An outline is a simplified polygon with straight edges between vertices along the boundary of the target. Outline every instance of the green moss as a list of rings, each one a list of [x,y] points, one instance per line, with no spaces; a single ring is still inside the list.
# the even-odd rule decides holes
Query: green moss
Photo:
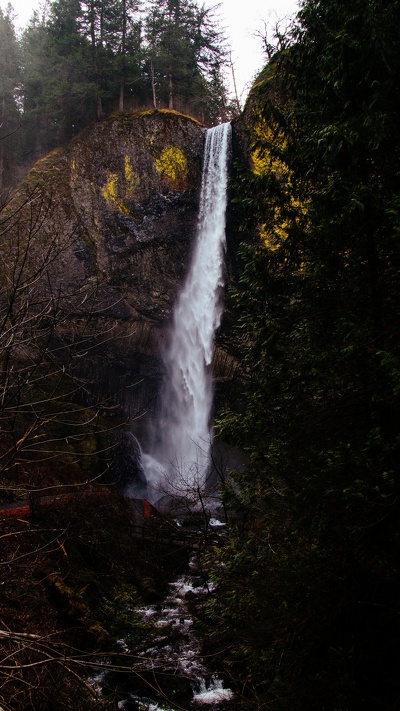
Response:
[[[21,187],[24,192],[29,193],[33,190],[38,188],[46,190],[48,192],[56,192],[65,197],[67,189],[69,195],[69,185],[68,176],[69,166],[65,158],[65,152],[61,149],[56,149],[36,162],[32,168],[21,183]]]
[[[198,126],[202,126],[204,125],[195,118],[172,109],[153,109],[141,110],[134,110],[130,112],[112,114],[103,120],[101,125],[105,125],[117,121],[121,123],[131,123],[133,119],[139,119],[143,117],[162,115],[187,119]]]
[[[109,636],[105,629],[93,618],[93,615],[87,604],[83,603],[81,591],[77,591],[67,585],[62,577],[57,573],[52,573],[45,578],[58,607],[62,609],[63,614],[65,615],[75,623],[78,622],[84,625],[88,633],[94,637],[98,643],[103,643],[109,640]],[[65,553],[65,548],[62,547]]]

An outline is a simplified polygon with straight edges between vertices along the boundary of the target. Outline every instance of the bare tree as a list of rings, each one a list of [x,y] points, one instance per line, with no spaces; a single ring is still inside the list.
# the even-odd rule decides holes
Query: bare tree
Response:
[[[66,231],[64,224],[57,228],[54,213],[55,207],[45,192],[36,186],[24,199],[9,200],[0,211],[0,491],[3,501],[28,499],[38,517],[13,519],[13,524],[3,526],[0,538],[3,544],[13,542],[0,556],[0,570],[6,582],[26,579],[26,585],[36,585],[69,599],[68,585],[62,575],[49,573],[49,566],[69,556],[70,528],[80,531],[82,518],[89,512],[83,497],[70,498],[68,503],[81,505],[75,520],[59,525],[51,506],[46,510],[43,500],[44,494],[55,499],[63,493],[84,489],[100,479],[112,452],[107,437],[110,427],[102,414],[110,405],[107,401],[97,402],[90,391],[80,363],[90,356],[92,349],[102,345],[114,336],[106,326],[107,314],[99,311],[96,286],[92,282],[72,288],[60,276],[62,263],[79,240],[74,230]],[[131,672],[136,649],[129,656],[106,650],[95,640],[89,651],[83,645],[67,643],[71,622],[63,629],[54,625],[55,631],[29,629],[29,618],[4,619],[0,600],[0,706],[3,711],[13,711],[31,708],[61,710],[70,709],[73,698],[76,711],[86,708],[115,708],[116,700],[102,698],[87,677],[104,669],[124,673]],[[79,609],[83,587],[69,596]],[[86,541],[79,540],[79,553],[87,550],[94,556]],[[89,608],[82,605],[81,615],[81,621]],[[140,675],[140,666],[134,673]]]
[[[101,323],[101,334],[98,330],[99,312],[96,308],[96,286],[67,288],[59,280],[59,263],[77,239],[77,235],[45,226],[52,206],[40,188],[34,188],[22,203],[10,202],[0,213],[0,426],[1,433],[0,456],[0,486],[10,493],[42,491],[41,470],[48,486],[51,482],[49,475],[49,462],[57,457],[70,470],[71,482],[80,483],[84,473],[86,481],[94,476],[90,463],[106,443],[99,444],[109,426],[99,414],[100,406],[89,395],[85,378],[81,377],[79,366],[92,349],[112,337],[112,329]],[[101,402],[102,413],[107,409],[107,402]],[[95,446],[87,446],[90,439],[95,440]]]
[[[255,31],[254,36],[261,41],[263,51],[267,60],[270,61],[275,54],[276,53],[285,49],[290,42],[291,33],[290,32],[290,22],[286,17],[280,20],[277,20],[271,30],[270,23],[265,20],[262,21],[264,29]]]

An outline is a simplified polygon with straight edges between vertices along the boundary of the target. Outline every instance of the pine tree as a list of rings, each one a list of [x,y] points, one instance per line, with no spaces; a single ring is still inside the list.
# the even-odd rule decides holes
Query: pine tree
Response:
[[[95,118],[94,108],[96,95],[96,86],[88,69],[90,48],[87,41],[82,35],[80,29],[80,6],[78,0],[68,0],[68,2],[53,3],[49,19],[40,19],[36,14],[22,36],[23,64],[23,122],[25,133],[26,147],[24,153],[25,159],[42,155],[55,147],[66,144],[72,136]]]
[[[20,115],[18,106],[20,85],[20,63],[19,50],[13,22],[13,7],[9,4],[4,12],[0,7],[0,194],[4,186],[8,186],[12,180],[17,153],[17,148],[20,135]]]
[[[23,128],[21,162],[28,162],[58,146],[65,145],[76,133],[93,120],[100,120],[112,111],[145,106],[152,100],[154,106],[169,106],[195,114],[205,122],[216,123],[224,118],[226,101],[223,77],[224,49],[222,34],[218,28],[212,10],[200,7],[192,0],[165,0],[151,3],[142,22],[140,0],[53,0],[47,17],[34,15],[21,40],[22,58],[21,104]]]
[[[152,2],[145,22],[145,33],[147,45],[147,59],[151,81],[154,107],[161,105],[181,109],[197,104],[203,114],[206,106],[210,104],[213,83],[217,75],[221,82],[221,70],[225,54],[223,35],[217,27],[212,9],[206,9],[189,0],[162,0],[162,2]]]
[[[117,40],[114,52],[119,73],[119,98],[118,105],[119,111],[123,111],[125,107],[125,99],[127,86],[138,89],[139,84],[141,41],[141,22],[137,19],[137,15],[140,5],[138,0],[119,0],[118,21],[115,28],[116,40]]]

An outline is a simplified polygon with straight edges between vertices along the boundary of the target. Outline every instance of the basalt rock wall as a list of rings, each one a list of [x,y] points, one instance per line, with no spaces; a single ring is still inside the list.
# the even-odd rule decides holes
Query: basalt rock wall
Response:
[[[74,139],[67,150],[54,152],[37,163],[27,176],[19,192],[19,197],[28,196],[27,210],[35,215],[42,245],[51,245],[56,256],[48,267],[50,290],[62,294],[69,307],[56,334],[63,346],[88,338],[86,353],[74,365],[77,374],[86,385],[87,398],[104,404],[104,410],[120,409],[134,418],[152,409],[163,373],[159,355],[169,327],[174,300],[188,268],[196,229],[205,128],[193,119],[170,111],[150,111],[138,114],[119,115],[89,127]],[[238,364],[222,341],[215,355],[215,375],[220,382],[231,379]]]

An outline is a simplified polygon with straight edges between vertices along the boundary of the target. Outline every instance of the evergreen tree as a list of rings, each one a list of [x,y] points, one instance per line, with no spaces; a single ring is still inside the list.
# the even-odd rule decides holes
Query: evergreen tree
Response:
[[[213,633],[227,649],[226,668],[254,695],[251,707],[275,709],[383,709],[397,704],[399,686],[392,683],[399,660],[397,640],[400,631],[395,611],[400,590],[398,502],[400,343],[397,326],[400,314],[398,282],[399,187],[400,155],[399,134],[399,0],[358,0],[350,5],[342,0],[306,0],[286,45],[259,78],[251,97],[253,172],[238,174],[238,199],[249,216],[248,226],[257,225],[260,240],[243,247],[241,284],[235,296],[241,317],[239,329],[247,370],[243,413],[226,412],[221,422],[223,433],[250,451],[252,466],[239,482],[240,528],[220,555],[224,566],[216,576],[220,586],[210,614],[220,627]]]
[[[170,106],[193,113],[206,122],[215,123],[224,118],[226,99],[222,73],[224,58],[223,39],[214,19],[213,10],[200,7],[192,0],[165,0],[151,3],[144,21],[140,19],[141,7],[140,0],[55,0],[50,4],[47,17],[34,14],[21,39],[22,68],[19,107],[22,111],[22,121],[20,161],[26,164],[56,147],[68,143],[71,137],[93,120],[99,120],[112,111],[147,106],[152,97],[154,106]],[[141,33],[144,24],[146,38]]]
[[[125,107],[125,100],[127,88],[129,86],[129,93],[139,93],[140,79],[141,39],[141,24],[137,17],[140,6],[138,0],[119,0],[119,10],[118,15],[121,20],[117,23],[116,32],[116,36],[117,42],[114,51],[116,57],[119,74],[119,98],[118,105],[119,111],[123,111]]]
[[[36,14],[22,36],[23,62],[23,97],[24,123],[26,146],[23,158],[37,157],[60,145],[65,145],[73,135],[95,118],[94,108],[97,88],[89,69],[89,44],[80,32],[80,6],[78,0],[68,0],[68,2],[57,2],[52,5],[49,19],[39,19]]]
[[[90,0],[81,4],[81,32],[87,38],[90,49],[90,62],[92,79],[96,88],[96,112],[98,121],[104,117],[103,99],[109,97],[108,86],[108,81],[112,73],[113,55],[111,45],[113,37],[112,31],[115,25],[115,17],[117,10],[116,2],[105,0]]]
[[[225,53],[223,36],[216,25],[213,8],[200,7],[191,0],[152,0],[146,19],[145,28],[149,74],[151,78],[153,102],[155,107],[161,105],[181,109],[196,105],[204,115],[211,101],[213,87],[217,77],[221,84],[221,69],[223,65]],[[218,104],[221,113],[222,101],[220,96]]]
[[[0,7],[0,194],[4,187],[7,188],[12,180],[17,154],[17,147],[20,135],[19,129],[20,125],[19,101],[20,79],[20,63],[19,50],[13,22],[13,7],[9,4],[4,12]]]
[[[140,24],[137,19],[138,3],[128,0],[111,2],[99,2],[82,3],[78,0],[56,0],[51,6],[49,17],[41,19],[35,15],[22,37],[23,63],[23,101],[25,138],[22,158],[28,160],[37,157],[57,146],[66,144],[72,136],[93,120],[98,119],[118,107],[123,108],[126,87],[140,87]]]

